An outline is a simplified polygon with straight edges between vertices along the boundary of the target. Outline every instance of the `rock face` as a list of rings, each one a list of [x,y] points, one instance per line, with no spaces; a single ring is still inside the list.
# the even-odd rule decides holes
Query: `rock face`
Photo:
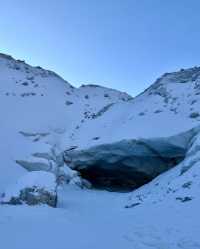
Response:
[[[197,128],[181,134],[167,138],[142,139],[134,140],[123,140],[119,142],[111,144],[107,144],[96,146],[86,150],[75,151],[69,152],[65,157],[67,161],[69,156],[72,161],[71,166],[80,172],[83,178],[85,178],[91,182],[95,188],[105,188],[111,190],[131,190],[143,185],[151,180],[161,173],[173,167],[183,160],[187,151],[188,145],[191,140],[198,132],[200,128]]]
[[[2,195],[1,204],[19,205],[22,204],[33,205],[46,204],[52,207],[56,207],[57,203],[56,180],[53,174],[46,172],[38,171],[34,171],[36,172],[30,172],[20,179],[18,181],[15,185],[12,186]]]

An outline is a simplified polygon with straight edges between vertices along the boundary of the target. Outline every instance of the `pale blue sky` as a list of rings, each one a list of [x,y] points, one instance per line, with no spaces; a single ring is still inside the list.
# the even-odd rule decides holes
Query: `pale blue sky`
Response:
[[[157,78],[160,74],[191,66],[200,65],[200,0],[169,0],[165,1],[159,0],[56,0],[6,0],[1,2],[0,29],[0,52],[11,54],[18,59],[25,59],[29,64],[41,66],[55,71],[75,86],[82,84],[99,84],[128,92],[134,95],[143,90]]]

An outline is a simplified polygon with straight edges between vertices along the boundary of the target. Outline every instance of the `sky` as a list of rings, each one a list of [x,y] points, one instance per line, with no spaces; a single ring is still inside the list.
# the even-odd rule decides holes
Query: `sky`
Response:
[[[25,59],[27,63],[35,66],[38,65],[56,72],[73,85],[78,87],[82,84],[98,84],[128,92],[134,96],[138,94],[150,85],[163,73],[200,65],[200,0],[169,0],[165,1],[159,0],[31,0],[0,0],[1,7],[0,24],[0,52],[9,54],[18,59]]]

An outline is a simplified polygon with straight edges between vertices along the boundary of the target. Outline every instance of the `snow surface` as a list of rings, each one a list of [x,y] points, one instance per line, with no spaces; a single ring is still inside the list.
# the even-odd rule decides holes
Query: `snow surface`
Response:
[[[199,223],[197,214],[199,201],[190,202],[183,204],[176,202],[168,202],[164,203],[143,205],[128,209],[123,207],[126,202],[127,194],[114,193],[103,191],[83,190],[70,188],[66,188],[60,192],[60,199],[59,208],[56,209],[47,207],[18,207],[6,206],[0,207],[0,225],[3,235],[1,238],[1,245],[9,249],[42,249],[46,248],[51,249],[64,249],[68,248],[72,249],[91,248],[100,249],[104,248],[127,249],[200,249],[199,228]]]
[[[72,146],[78,146],[78,149],[88,148],[96,145],[115,142],[125,139],[167,137],[181,133],[199,125],[200,119],[198,113],[200,109],[200,68],[195,68],[164,75],[159,79],[142,94],[133,99],[128,94],[98,86],[90,85],[75,88],[54,73],[38,67],[32,67],[21,61],[15,60],[11,57],[0,54],[0,113],[1,117],[0,132],[1,141],[0,146],[1,161],[0,166],[0,193],[27,171],[15,161],[38,163],[43,163],[48,167],[57,161],[59,153]],[[58,208],[52,208],[45,206],[29,207],[25,205],[18,206],[0,205],[0,247],[6,249],[84,249],[88,248],[97,249],[153,249],[200,249],[200,226],[198,216],[200,204],[199,184],[200,180],[199,151],[200,142],[198,136],[193,140],[185,160],[176,167],[158,177],[148,184],[132,193],[116,193],[104,191],[81,189],[73,184],[60,188],[58,192]]]

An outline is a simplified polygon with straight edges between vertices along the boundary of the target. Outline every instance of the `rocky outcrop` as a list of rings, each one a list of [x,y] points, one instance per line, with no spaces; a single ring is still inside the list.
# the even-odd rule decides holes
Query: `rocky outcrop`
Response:
[[[53,174],[47,172],[37,171],[33,171],[35,172],[30,172],[17,181],[17,183],[12,186],[5,191],[2,196],[0,200],[1,205],[2,204],[19,205],[23,204],[32,205],[46,204],[52,207],[56,207],[57,203],[57,190],[56,192],[57,185],[55,177]]]
[[[19,205],[23,204],[32,205],[46,204],[52,207],[56,207],[57,201],[57,197],[56,193],[49,192],[49,191],[42,188],[39,188],[36,186],[32,187],[27,187],[21,190],[18,196],[14,196],[12,197],[7,201],[2,201],[2,204]]]

